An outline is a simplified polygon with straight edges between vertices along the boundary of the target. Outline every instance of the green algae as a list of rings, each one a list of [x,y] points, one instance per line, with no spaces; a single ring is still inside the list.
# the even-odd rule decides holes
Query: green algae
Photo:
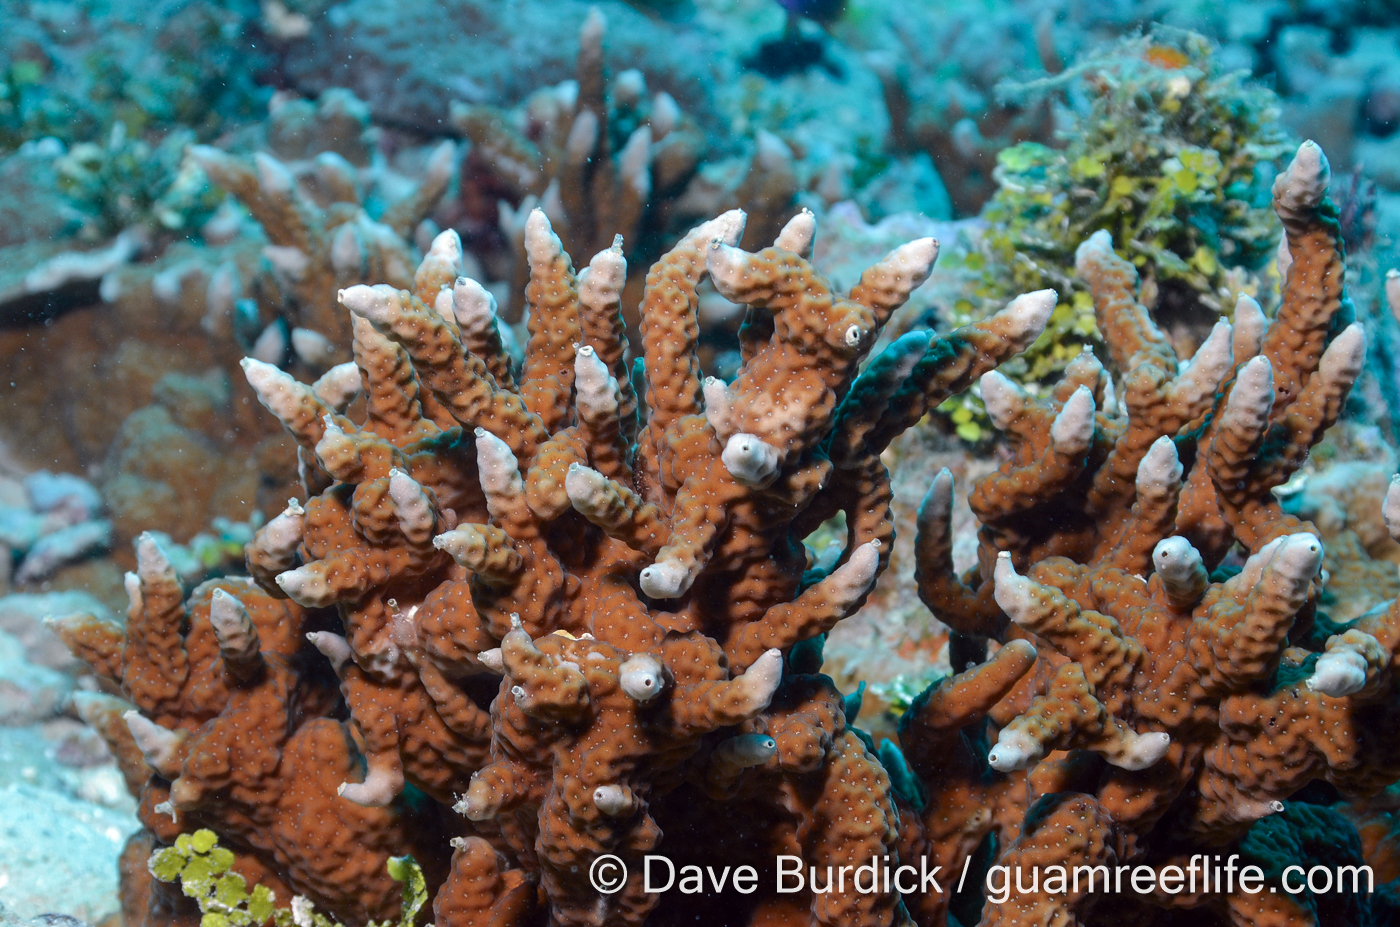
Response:
[[[179,884],[184,894],[196,901],[202,914],[201,927],[257,927],[270,921],[277,927],[341,927],[339,922],[315,910],[305,898],[293,898],[290,908],[277,908],[275,893],[261,885],[249,889],[243,877],[232,870],[235,858],[233,853],[220,845],[214,831],[202,829],[191,834],[180,834],[173,846],[157,850],[147,863],[151,874],[161,882]],[[397,921],[370,922],[368,927],[412,927],[428,896],[425,875],[411,856],[390,857],[387,866],[390,877],[403,885],[401,914]]]
[[[1135,264],[1143,280],[1143,299],[1169,333],[1186,326],[1177,349],[1193,351],[1192,331],[1203,333],[1216,318],[1229,316],[1239,294],[1264,298],[1279,229],[1271,208],[1271,186],[1279,162],[1289,151],[1273,92],[1217,67],[1209,39],[1170,29],[1120,42],[1054,78],[1004,89],[1011,96],[1059,95],[1067,104],[1062,149],[1028,141],[1001,151],[995,173],[998,189],[982,213],[983,231],[951,248],[944,265],[971,274],[976,281],[943,320],[950,327],[984,318],[1018,294],[1051,287],[1060,297],[1043,336],[1024,354],[1000,369],[1032,390],[1052,382],[1086,345],[1101,352],[1091,297],[1074,268],[1075,249],[1095,231],[1108,230],[1119,255]],[[989,433],[979,397],[968,394],[948,400],[943,409],[963,439],[975,443]]]

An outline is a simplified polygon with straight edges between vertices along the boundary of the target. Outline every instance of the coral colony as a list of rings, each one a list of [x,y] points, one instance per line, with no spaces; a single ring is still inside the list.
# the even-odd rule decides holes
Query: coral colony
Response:
[[[306,494],[261,528],[245,552],[250,577],[211,580],[185,598],[169,553],[153,534],[138,539],[126,628],[79,616],[54,623],[62,638],[122,696],[80,695],[80,710],[107,738],[140,802],[140,830],[122,857],[126,924],[407,924],[430,917],[439,927],[678,924],[1183,924],[1306,924],[1342,904],[1348,924],[1379,922],[1385,901],[1353,846],[1329,843],[1330,808],[1289,800],[1319,780],[1351,799],[1377,794],[1400,776],[1396,682],[1400,605],[1379,606],[1344,628],[1316,610],[1327,582],[1318,532],[1275,498],[1340,412],[1365,358],[1367,333],[1352,320],[1326,157],[1308,141],[1272,187],[1287,243],[1280,308],[1272,321],[1246,296],[1183,365],[1138,300],[1136,270],[1097,232],[1076,253],[1108,357],[1085,353],[1039,398],[995,370],[1038,338],[1057,300],[1052,290],[1022,294],[990,318],[941,335],[915,330],[873,352],[883,325],[931,271],[939,246],[930,238],[901,245],[840,293],[808,264],[817,223],[802,211],[757,253],[737,248],[746,217],[735,209],[696,227],[650,268],[639,304],[640,346],[630,365],[621,301],[628,270],[620,239],[577,272],[541,209],[523,222],[530,337],[520,366],[506,352],[491,295],[461,273],[457,233],[443,232],[405,285],[353,285],[336,293],[355,357],[310,386],[257,359],[243,361],[248,382],[300,446]],[[959,576],[952,561],[952,476],[940,473],[918,509],[918,595],[952,630],[956,672],[921,693],[879,747],[857,724],[861,701],[821,674],[823,635],[861,607],[892,549],[891,482],[880,452],[939,403],[979,381],[983,401],[1011,451],[970,493],[980,526],[976,566]],[[730,383],[700,376],[696,290],[703,278],[744,310],[739,373]],[[802,541],[832,519],[845,519],[840,556],[818,558]],[[1400,487],[1383,504],[1390,530],[1400,535]]]

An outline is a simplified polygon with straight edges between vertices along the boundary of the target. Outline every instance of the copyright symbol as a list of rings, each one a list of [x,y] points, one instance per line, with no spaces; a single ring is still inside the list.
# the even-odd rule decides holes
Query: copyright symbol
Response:
[[[620,891],[627,879],[627,869],[625,863],[618,856],[607,854],[596,858],[590,866],[589,875],[590,883],[600,893],[609,895]]]

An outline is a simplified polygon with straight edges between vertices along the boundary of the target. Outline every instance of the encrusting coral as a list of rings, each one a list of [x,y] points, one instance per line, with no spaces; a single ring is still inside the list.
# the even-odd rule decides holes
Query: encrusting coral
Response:
[[[244,361],[249,383],[301,446],[308,495],[267,524],[246,551],[251,580],[217,580],[186,601],[156,538],[141,538],[126,632],[80,616],[55,625],[72,647],[135,706],[123,730],[116,699],[88,708],[141,788],[143,830],[128,849],[132,923],[167,923],[181,900],[134,863],[190,828],[209,827],[232,852],[231,872],[356,923],[393,914],[389,856],[409,851],[422,867],[439,925],[746,923],[1164,923],[1162,909],[1199,908],[1216,924],[1310,924],[1311,895],[1170,889],[1195,854],[1239,852],[1274,877],[1273,847],[1311,847],[1336,815],[1290,801],[1314,779],[1361,799],[1400,776],[1395,747],[1367,733],[1392,725],[1400,604],[1374,609],[1346,627],[1320,613],[1322,542],[1273,497],[1336,418],[1365,355],[1365,332],[1350,320],[1326,159],[1308,142],[1273,188],[1291,253],[1281,307],[1272,322],[1246,297],[1183,367],[1137,297],[1135,271],[1097,234],[1078,250],[1114,374],[1086,351],[1048,398],[1034,400],[993,369],[1037,338],[1057,300],[1049,290],[1021,296],[990,319],[943,335],[911,331],[867,359],[882,325],[930,271],[938,246],[928,238],[899,247],[840,295],[807,262],[816,223],[802,212],[757,254],[736,248],[745,217],[735,210],[691,230],[647,275],[638,363],[629,371],[621,303],[627,264],[618,243],[577,274],[542,210],[525,222],[530,338],[519,370],[504,350],[489,294],[462,276],[456,234],[440,234],[408,288],[358,285],[338,293],[353,319],[355,358],[310,387],[265,362]],[[862,604],[891,549],[890,480],[880,454],[898,434],[979,376],[990,413],[1010,439],[1010,457],[971,494],[981,524],[979,566],[960,578],[951,564],[951,477],[939,475],[919,511],[919,594],[952,629],[960,674],[929,688],[904,714],[897,740],[877,745],[853,724],[861,706],[820,673],[821,636]],[[1147,866],[1163,888],[1146,894],[1024,889],[980,908],[979,892],[822,890],[818,872],[850,872],[879,859],[990,880],[999,867]],[[706,273],[722,296],[746,307],[740,373],[729,383],[699,376],[696,288]],[[644,857],[657,852],[678,866],[753,865],[758,890],[718,885],[701,894],[646,891]],[[819,559],[801,541],[840,514],[847,534],[838,556]],[[772,889],[780,854],[816,868],[797,892]],[[611,856],[627,868],[605,894],[595,862]],[[1385,501],[1393,532],[1400,533],[1400,483]],[[364,396],[362,423],[344,414],[358,389]]]

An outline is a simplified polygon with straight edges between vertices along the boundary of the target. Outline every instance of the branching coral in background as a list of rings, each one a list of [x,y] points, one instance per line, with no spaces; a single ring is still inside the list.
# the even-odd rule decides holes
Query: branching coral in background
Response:
[[[524,246],[525,221],[534,208],[542,206],[569,253],[592,254],[609,247],[616,233],[635,247],[651,207],[674,198],[694,172],[704,143],[694,128],[686,123],[675,101],[663,91],[649,100],[644,74],[633,69],[608,78],[603,47],[605,20],[595,9],[581,27],[576,79],[538,91],[516,112],[505,112],[490,106],[454,103],[451,116],[454,126],[473,143],[465,168],[476,212],[498,213],[498,226],[515,256],[511,293],[522,293],[529,275]],[[518,305],[507,309],[518,318]]]
[[[707,145],[704,138],[666,91],[649,96],[644,74],[632,68],[609,77],[604,53],[605,20],[595,8],[581,27],[575,79],[536,92],[519,108],[509,112],[485,105],[453,104],[452,124],[473,143],[464,165],[464,197],[468,211],[483,227],[495,223],[512,250],[511,303],[505,307],[505,318],[516,322],[521,307],[514,294],[522,293],[530,271],[524,243],[525,223],[532,209],[542,207],[569,253],[591,254],[609,247],[618,233],[624,237],[631,261],[659,255],[663,239],[678,234],[680,224],[736,206],[746,209],[751,217],[745,239],[757,246],[772,240],[792,212],[797,186],[790,149],[773,135],[761,134],[751,159],[716,178],[695,178]],[[630,304],[640,292],[642,278],[636,277]]]
[[[134,165],[142,144],[130,137],[94,154],[79,146],[57,160],[72,182],[126,221],[138,221],[104,248],[58,255],[26,270],[19,257],[0,276],[19,277],[16,290],[0,280],[0,313],[13,322],[32,321],[76,305],[96,310],[64,314],[51,329],[31,325],[6,332],[3,355],[13,396],[4,431],[29,462],[55,460],[68,469],[101,466],[100,488],[115,523],[119,560],[139,531],[153,524],[184,542],[218,517],[245,521],[257,510],[276,512],[296,478],[295,449],[274,422],[261,413],[235,364],[248,352],[314,379],[348,355],[349,329],[344,314],[309,285],[318,281],[326,287],[383,279],[411,282],[419,251],[438,231],[424,216],[445,193],[454,172],[452,142],[382,154],[363,103],[344,91],[331,91],[315,102],[278,96],[267,122],[229,137],[234,154],[197,146],[181,164],[181,177],[199,177],[201,192],[213,191],[198,161],[251,197],[267,228],[257,229],[232,196],[210,218],[175,236],[156,215],[176,204],[183,179],[152,205],[134,179],[163,175],[151,164]],[[6,166],[10,176],[39,159],[16,155]],[[203,214],[179,208],[170,219],[189,223]],[[277,196],[259,186],[263,181],[285,184]],[[122,267],[142,250],[150,262]],[[265,176],[243,158],[252,151]]]
[[[1054,132],[1054,111],[1048,96],[1023,104],[1010,103],[992,104],[988,99],[990,87],[981,95],[953,80],[941,99],[932,106],[917,106],[915,100],[925,101],[911,92],[908,73],[892,58],[873,52],[868,60],[880,80],[890,123],[889,148],[898,155],[927,154],[945,186],[957,216],[975,215],[998,189],[995,174],[999,153],[1010,146],[1028,142],[1049,142]]]
[[[433,151],[421,181],[387,204],[373,185],[385,173],[381,164],[371,171],[367,109],[347,91],[327,91],[314,109],[304,102],[283,103],[269,130],[269,141],[288,156],[308,159],[288,162],[260,151],[249,161],[203,145],[191,149],[191,155],[212,180],[238,198],[258,222],[269,243],[263,250],[275,284],[261,301],[272,303],[274,320],[259,333],[254,355],[275,363],[287,360],[289,348],[309,370],[319,374],[333,365],[350,339],[349,323],[332,298],[338,288],[369,280],[409,285],[413,274],[415,233],[447,191],[455,168],[456,145],[445,141]],[[210,286],[209,325],[219,337],[236,330],[242,286],[233,265],[226,265]]]
[[[172,132],[154,152],[143,137],[115,133],[101,145],[76,144],[67,153],[51,138],[0,163],[6,184],[33,184],[30,198],[5,201],[8,236],[0,235],[0,315],[8,325],[1,354],[11,394],[3,431],[26,465],[100,471],[98,486],[112,520],[117,560],[129,565],[129,541],[153,524],[179,541],[187,541],[220,518],[246,523],[258,511],[277,511],[297,479],[295,448],[257,406],[235,363],[250,351],[315,379],[339,359],[350,338],[320,333],[293,272],[279,282],[260,251],[266,242],[235,201],[210,185],[195,157],[180,159],[189,133]],[[258,202],[314,245],[311,271],[334,272],[327,286],[386,277],[410,281],[418,254],[411,240],[435,235],[437,226],[420,221],[452,180],[451,144],[437,149],[436,187],[409,179],[433,173],[430,145],[381,156],[363,104],[345,92],[328,92],[317,102],[278,97],[267,122],[225,137],[239,153],[260,149],[296,181],[297,196]],[[63,223],[44,221],[49,213],[73,214],[73,201],[94,235],[125,227],[106,245],[84,251],[80,242],[58,238]],[[212,546],[202,545],[203,567],[181,562],[181,578],[227,572]],[[204,151],[230,171],[237,156]],[[273,247],[274,256],[296,262],[297,251]],[[211,219],[206,214],[214,194],[224,202]],[[332,307],[327,320],[341,326],[345,315]],[[62,185],[71,195],[67,204],[51,189]],[[88,547],[102,542],[89,525]],[[49,573],[35,562],[30,579]],[[326,231],[326,218],[344,223]],[[385,221],[370,221],[361,207]],[[32,324],[57,317],[51,327]]]
[[[942,180],[957,215],[975,216],[997,188],[993,175],[999,150],[1024,141],[1050,142],[1057,124],[1051,98],[1007,99],[999,91],[1004,81],[1058,74],[1065,68],[1059,47],[1079,42],[1075,9],[1041,4],[1034,12],[1026,5],[927,3],[892,10],[884,41],[866,55],[866,62],[880,82],[889,123],[887,146],[892,154],[925,160]],[[1057,13],[1066,22],[1056,26]]]

